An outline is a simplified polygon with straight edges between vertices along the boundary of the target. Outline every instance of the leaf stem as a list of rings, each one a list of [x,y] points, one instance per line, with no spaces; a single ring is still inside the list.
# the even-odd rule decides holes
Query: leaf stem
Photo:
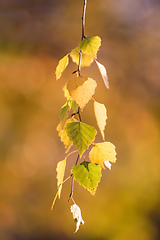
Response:
[[[71,176],[72,178],[72,174],[64,180],[58,187],[56,194],[52,203],[51,210],[53,210],[54,205],[58,195],[61,184],[62,186]]]

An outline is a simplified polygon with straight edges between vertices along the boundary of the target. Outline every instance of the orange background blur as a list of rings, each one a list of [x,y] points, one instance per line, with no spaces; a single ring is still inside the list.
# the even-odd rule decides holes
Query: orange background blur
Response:
[[[112,165],[112,171],[106,170],[101,172],[103,176],[97,190],[95,197],[76,183],[74,191],[74,199],[81,208],[85,223],[76,235],[73,234],[75,227],[70,210],[71,203],[67,202],[70,191],[71,181],[66,182],[63,187],[61,199],[56,202],[54,210],[49,211],[56,191],[56,164],[65,157],[64,147],[59,138],[56,129],[59,122],[59,114],[61,106],[65,103],[62,88],[67,81],[73,78],[72,72],[76,69],[76,65],[71,62],[60,80],[56,81],[54,72],[59,60],[78,44],[81,38],[81,21],[83,1],[59,0],[1,0],[0,5],[0,240],[66,240],[70,239],[97,240],[160,240],[160,78],[160,2],[156,0],[88,0],[86,20],[86,36],[101,36],[102,44],[98,53],[98,60],[107,67],[110,85],[110,90],[106,89],[97,68],[94,62],[89,68],[82,69],[82,75],[94,78],[98,84],[94,97],[97,101],[105,104],[108,112],[108,118],[105,132],[107,141],[112,142],[116,147],[118,163]],[[90,102],[83,111],[82,116],[83,121],[97,128],[93,110],[92,102]],[[70,174],[70,168],[75,161],[76,155],[68,159],[68,166],[65,177]],[[99,133],[96,141],[102,141]]]

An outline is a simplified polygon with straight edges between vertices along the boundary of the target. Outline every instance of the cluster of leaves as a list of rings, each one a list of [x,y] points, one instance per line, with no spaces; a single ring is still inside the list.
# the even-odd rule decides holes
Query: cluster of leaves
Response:
[[[101,169],[107,167],[111,170],[111,163],[116,162],[116,155],[115,146],[111,143],[105,141],[105,137],[104,130],[106,125],[107,115],[107,111],[105,105],[94,100],[93,97],[97,84],[95,80],[89,77],[81,76],[79,67],[89,67],[93,61],[95,61],[99,69],[105,84],[108,89],[109,87],[107,73],[105,67],[97,61],[97,53],[101,44],[101,39],[97,36],[93,37],[87,37],[82,40],[78,46],[60,60],[56,69],[56,79],[59,79],[69,63],[69,55],[73,61],[78,65],[77,75],[78,76],[68,82],[63,89],[66,98],[66,102],[62,107],[60,113],[60,122],[57,128],[60,137],[65,147],[67,153],[72,145],[74,145],[78,152],[78,159],[82,159],[80,164],[76,164],[72,167],[70,176],[64,180],[65,169],[68,156],[73,152],[71,152],[61,161],[57,165],[57,193],[52,206],[52,208],[58,195],[60,197],[63,183],[72,176],[77,182],[85,188],[93,195],[94,195],[101,178]],[[95,116],[103,141],[99,143],[95,143],[95,139],[97,132],[95,128],[81,121],[81,112],[91,99],[93,102]],[[89,161],[83,160],[83,154],[90,146],[92,147],[89,153]]]

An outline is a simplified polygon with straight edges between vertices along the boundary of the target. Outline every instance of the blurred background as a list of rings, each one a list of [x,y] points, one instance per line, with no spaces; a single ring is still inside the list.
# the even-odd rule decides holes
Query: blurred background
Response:
[[[99,35],[102,40],[102,45],[98,53],[98,60],[107,67],[110,85],[110,90],[106,89],[97,68],[94,62],[89,68],[82,69],[82,75],[94,78],[98,84],[94,97],[97,101],[105,104],[108,112],[108,118],[105,132],[107,141],[111,142],[116,146],[117,156],[117,163],[112,165],[112,171],[103,170],[101,182],[94,197],[86,190],[76,183],[74,191],[74,199],[81,208],[85,225],[81,226],[79,232],[74,235],[75,226],[70,210],[71,203],[67,203],[72,181],[67,181],[63,187],[61,198],[56,203],[53,211],[49,210],[56,192],[56,164],[65,157],[64,147],[59,138],[56,129],[59,122],[59,114],[61,106],[65,103],[62,88],[67,81],[73,78],[72,72],[76,69],[76,65],[70,61],[69,65],[60,80],[55,81],[55,69],[58,61],[72,49],[77,46],[81,38],[81,21],[83,0],[72,1],[68,0],[0,0],[0,7],[0,240],[66,240],[70,239],[97,240],[160,240],[160,78],[160,0],[88,0],[86,20],[86,36],[92,36]],[[82,116],[83,121],[97,128],[93,110],[92,102],[90,102],[83,111]],[[75,161],[76,155],[69,158],[65,178],[70,174],[70,168]],[[102,141],[99,133],[96,142]]]

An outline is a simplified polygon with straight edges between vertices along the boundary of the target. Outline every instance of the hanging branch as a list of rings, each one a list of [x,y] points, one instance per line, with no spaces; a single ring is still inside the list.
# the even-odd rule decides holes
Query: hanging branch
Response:
[[[82,23],[82,33],[81,42],[85,37],[84,33],[85,31],[85,18],[86,12],[87,0],[84,0],[83,8],[82,19],[81,17]],[[79,60],[78,71],[80,77],[81,66],[82,52],[80,49],[79,56]],[[72,199],[73,193],[74,181],[74,177],[72,177],[72,181],[71,190],[68,201],[70,201],[71,197]],[[78,113],[77,111],[79,118],[80,122],[81,122],[80,107],[78,107]],[[79,159],[79,155],[78,153],[77,159],[75,165],[77,165]]]
[[[77,64],[76,70],[72,73],[77,73],[75,78],[67,82],[64,94],[67,99],[66,103],[61,107],[60,118],[60,122],[57,128],[61,140],[64,144],[67,152],[72,145],[75,146],[78,152],[74,166],[71,169],[71,175],[68,177],[72,177],[71,188],[68,201],[72,200],[73,204],[71,207],[71,212],[73,213],[73,217],[76,222],[76,233],[79,228],[80,224],[84,224],[79,206],[75,202],[73,198],[74,188],[74,182],[76,181],[94,196],[102,175],[101,170],[106,167],[111,169],[111,163],[116,163],[116,155],[115,146],[110,142],[105,142],[105,134],[104,132],[106,124],[107,114],[107,110],[104,104],[100,103],[95,100],[93,102],[95,116],[100,132],[102,136],[103,142],[94,143],[97,132],[95,128],[81,121],[81,112],[89,101],[91,100],[97,86],[97,82],[93,79],[89,77],[85,77],[81,75],[81,66],[88,67],[95,61],[102,77],[107,88],[109,88],[107,72],[104,66],[97,61],[97,53],[101,44],[101,38],[97,36],[85,36],[85,23],[87,0],[83,0],[83,8],[81,21],[82,23],[81,41],[77,47],[72,50],[60,60],[56,68],[56,79],[59,79],[69,63],[69,55],[73,62]],[[67,157],[72,153],[69,153],[64,160],[58,162],[56,170],[57,174],[57,187],[58,187],[56,195],[53,201],[52,208],[55,201],[60,196],[64,179]],[[91,145],[93,145],[88,155],[89,161],[85,160],[78,164],[79,160],[83,154]],[[73,112],[70,118],[70,109]],[[75,119],[71,118],[74,114],[76,117]]]

